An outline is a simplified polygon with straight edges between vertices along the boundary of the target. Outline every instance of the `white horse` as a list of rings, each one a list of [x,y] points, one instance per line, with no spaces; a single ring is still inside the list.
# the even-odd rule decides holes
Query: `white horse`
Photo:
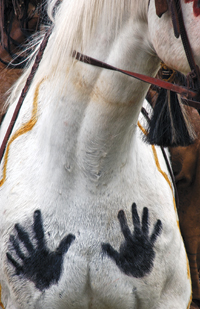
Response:
[[[21,109],[8,144],[1,167],[0,208],[0,275],[1,293],[0,306],[9,309],[65,309],[69,308],[124,309],[184,309],[189,308],[191,297],[191,284],[187,258],[178,225],[172,189],[165,163],[159,150],[144,143],[141,138],[143,129],[137,127],[140,110],[149,85],[118,73],[80,62],[72,57],[73,49],[118,67],[153,76],[157,72],[161,58],[168,66],[187,73],[189,68],[181,40],[175,39],[169,10],[160,18],[156,15],[154,0],[114,0],[62,0],[57,9],[53,9],[56,1],[52,0],[49,4],[49,14],[53,21],[54,28],[35,76]],[[200,19],[193,14],[193,3],[182,2],[184,20],[197,63],[200,64]],[[9,109],[0,130],[0,141],[2,141],[19,96],[30,70],[29,66],[11,94]]]

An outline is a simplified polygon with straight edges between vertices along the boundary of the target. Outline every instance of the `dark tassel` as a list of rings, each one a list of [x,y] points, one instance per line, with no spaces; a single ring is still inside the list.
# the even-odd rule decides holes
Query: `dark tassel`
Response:
[[[197,7],[200,8],[200,0],[198,0],[197,3]]]
[[[195,135],[192,128],[190,123],[187,121],[186,112],[184,106],[180,104],[176,93],[169,91],[170,90],[161,89],[149,123],[148,134],[146,138],[148,143],[165,147],[187,146],[193,143]]]

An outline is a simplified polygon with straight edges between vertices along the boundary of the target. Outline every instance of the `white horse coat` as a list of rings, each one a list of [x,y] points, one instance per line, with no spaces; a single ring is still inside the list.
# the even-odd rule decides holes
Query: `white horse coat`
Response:
[[[154,1],[140,0],[62,0],[55,16],[55,25],[42,59],[15,125],[8,148],[1,166],[0,209],[0,282],[2,289],[1,301],[6,309],[65,309],[69,308],[124,309],[187,309],[191,299],[191,284],[187,258],[179,228],[172,190],[163,172],[168,173],[161,151],[157,148],[158,162],[153,148],[142,141],[143,134],[137,125],[139,113],[149,85],[117,73],[79,62],[70,56],[74,49],[118,67],[149,75],[155,75],[161,59],[171,66],[183,71],[189,70],[181,42],[174,37],[169,11],[160,20],[156,15]],[[193,16],[192,4],[183,4],[184,16],[197,62],[200,63],[200,41],[194,35],[200,31],[200,19]],[[0,130],[0,142],[2,140],[28,73],[25,72],[13,91],[10,107]]]

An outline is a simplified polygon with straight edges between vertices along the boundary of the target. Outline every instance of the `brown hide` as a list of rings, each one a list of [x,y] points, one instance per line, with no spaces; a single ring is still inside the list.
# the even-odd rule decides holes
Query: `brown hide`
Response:
[[[7,68],[4,64],[0,62],[0,125],[1,123],[2,116],[5,112],[4,106],[9,93],[8,91],[22,73],[23,69],[17,69]],[[21,2],[24,3],[24,2],[20,0],[7,2],[4,0],[0,0],[0,12],[6,2],[8,7],[4,10],[12,9],[11,8],[15,3],[16,7],[15,8],[17,15],[15,15],[12,21],[12,28],[10,33],[10,37],[16,42],[22,44],[28,39],[24,34],[21,29],[21,24],[19,19],[21,12],[19,8],[23,9],[22,8]],[[39,20],[38,12],[35,8],[40,5],[44,2],[41,0],[30,0],[28,6],[28,12],[29,20],[27,24],[30,33],[34,33],[38,26],[38,18]],[[4,46],[8,47],[7,39],[7,35],[2,31],[3,26],[0,20],[1,43],[0,48],[0,58],[4,61],[9,63],[12,59],[10,55],[8,54],[4,48]],[[10,40],[10,46],[12,53],[16,54],[20,52],[14,44]]]
[[[19,77],[21,74],[22,70],[20,69],[7,69],[4,64],[0,63],[0,124],[1,122],[2,114],[4,114],[4,109],[3,107],[7,98],[8,94],[7,92],[9,89],[13,84]]]
[[[172,166],[175,176],[180,203],[178,211],[181,231],[185,245],[189,260],[191,273],[193,294],[193,299],[200,299],[199,268],[200,270],[200,154],[200,117],[197,111],[191,107],[187,107],[194,127],[197,134],[197,138],[194,144],[187,147],[178,147],[170,149]]]
[[[19,77],[21,75],[22,71],[21,69],[14,69],[6,68],[6,66],[2,63],[0,63],[0,123],[1,121],[1,116],[5,111],[3,107],[7,98],[8,94],[7,92],[14,83]],[[12,29],[12,36],[16,41],[21,43],[23,36],[19,28],[18,21],[16,17],[15,18]],[[11,58],[1,45],[0,48],[0,58],[4,60],[5,61],[11,61]],[[14,51],[14,46],[11,46],[13,53]],[[5,44],[6,46],[6,41]]]

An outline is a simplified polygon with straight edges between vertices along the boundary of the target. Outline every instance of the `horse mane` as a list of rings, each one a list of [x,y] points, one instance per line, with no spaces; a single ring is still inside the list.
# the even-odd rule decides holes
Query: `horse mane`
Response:
[[[65,45],[70,52],[74,49],[79,48],[79,50],[83,52],[87,48],[90,41],[95,32],[96,27],[100,22],[104,25],[108,33],[112,32],[112,36],[117,34],[123,23],[122,24],[123,19],[127,19],[131,16],[133,19],[138,17],[138,10],[142,13],[146,12],[145,7],[145,2],[147,6],[147,1],[131,0],[92,0],[88,1],[84,0],[62,0],[59,5],[54,19],[53,15],[55,6],[58,0],[51,0],[48,9],[49,18],[54,22],[57,28],[57,40],[58,44]],[[65,44],[62,44],[64,36],[65,38]],[[60,53],[58,49],[56,53]],[[65,33],[67,28],[67,34]]]

